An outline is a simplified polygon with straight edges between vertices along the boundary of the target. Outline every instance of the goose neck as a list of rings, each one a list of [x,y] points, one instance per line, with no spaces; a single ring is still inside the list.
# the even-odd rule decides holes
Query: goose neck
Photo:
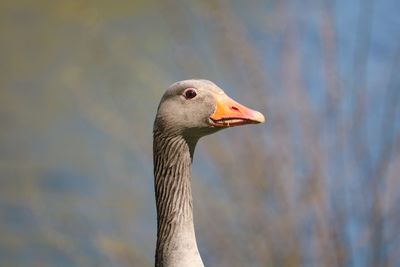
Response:
[[[191,168],[194,150],[197,140],[189,140],[181,136],[169,136],[155,131],[153,147],[155,188],[157,215],[157,235],[156,258],[156,266],[163,267],[178,266],[203,266],[197,247],[193,222],[193,211],[191,185]]]

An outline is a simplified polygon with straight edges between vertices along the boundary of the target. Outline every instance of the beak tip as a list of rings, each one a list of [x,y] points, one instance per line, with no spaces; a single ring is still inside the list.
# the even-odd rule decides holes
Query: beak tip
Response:
[[[254,120],[258,123],[263,123],[265,122],[265,118],[263,114],[259,112],[256,112],[254,116]]]

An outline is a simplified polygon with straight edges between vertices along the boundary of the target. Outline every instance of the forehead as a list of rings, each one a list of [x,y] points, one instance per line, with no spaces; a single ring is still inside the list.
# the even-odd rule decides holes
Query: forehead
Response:
[[[166,94],[174,94],[178,93],[187,88],[195,88],[199,90],[204,90],[212,93],[219,94],[224,94],[224,91],[215,84],[212,82],[208,80],[183,80],[185,81],[180,81],[173,84],[168,88]]]

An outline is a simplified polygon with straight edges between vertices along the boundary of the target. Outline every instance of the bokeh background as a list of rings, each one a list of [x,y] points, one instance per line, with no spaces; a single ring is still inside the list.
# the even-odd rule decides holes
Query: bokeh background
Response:
[[[153,1],[18,1],[0,2],[0,266],[153,266],[156,226],[152,165],[152,125],[158,103],[165,89],[174,81],[190,78],[204,78],[216,82],[233,98],[267,115],[267,124],[226,130],[200,140],[195,156],[193,184],[195,223],[200,251],[206,266],[400,266],[400,2],[395,0],[339,0],[335,1],[289,0],[242,1],[236,0],[189,1],[177,0]]]

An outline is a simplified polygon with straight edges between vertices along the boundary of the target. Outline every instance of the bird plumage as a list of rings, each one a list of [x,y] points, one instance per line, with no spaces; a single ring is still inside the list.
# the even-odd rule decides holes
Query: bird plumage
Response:
[[[208,80],[185,80],[174,84],[169,87],[162,98],[159,106],[154,124],[153,139],[154,178],[157,214],[157,238],[155,267],[204,267],[197,246],[193,222],[193,208],[191,186],[191,168],[195,147],[199,138],[227,127],[252,123],[259,123],[264,121],[263,115],[256,111],[246,108],[228,97],[218,86]]]

